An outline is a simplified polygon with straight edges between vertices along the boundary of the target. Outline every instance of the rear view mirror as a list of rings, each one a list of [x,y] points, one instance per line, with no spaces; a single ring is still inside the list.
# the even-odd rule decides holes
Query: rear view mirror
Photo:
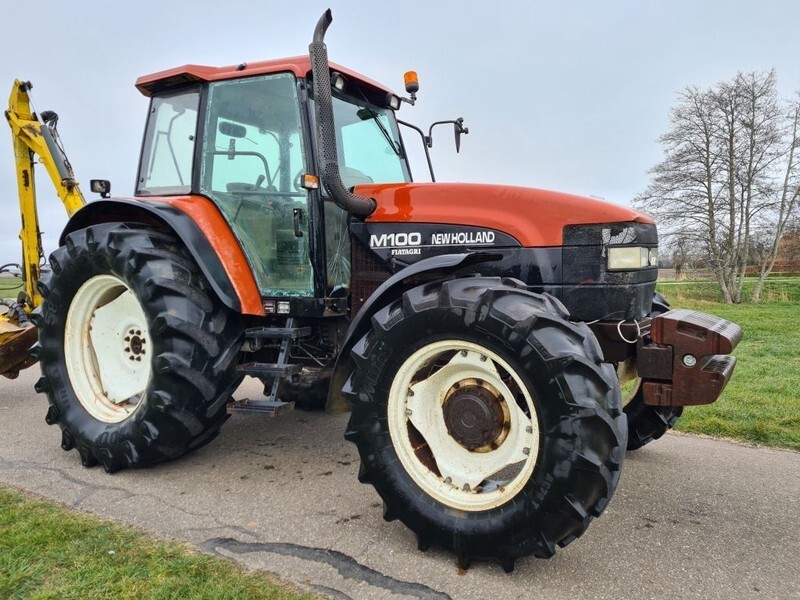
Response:
[[[93,193],[97,193],[103,198],[109,198],[110,194],[111,186],[110,181],[106,180],[92,179],[90,182],[90,188]]]
[[[225,121],[219,123],[218,128],[220,133],[233,138],[245,138],[247,132],[244,126]]]
[[[461,137],[462,134],[468,134],[469,132],[468,128],[463,127],[464,118],[459,118],[454,121],[454,128],[455,144],[456,152],[460,153]]]

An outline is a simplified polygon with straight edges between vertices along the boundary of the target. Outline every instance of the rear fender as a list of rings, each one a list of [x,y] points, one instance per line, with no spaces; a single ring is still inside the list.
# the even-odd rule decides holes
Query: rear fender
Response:
[[[407,290],[422,284],[447,279],[457,272],[475,265],[502,259],[502,254],[489,252],[467,252],[469,253],[436,256],[422,260],[398,272],[384,282],[366,301],[351,321],[338,355],[328,395],[326,410],[330,412],[348,412],[349,403],[342,394],[342,389],[352,371],[354,366],[350,353],[357,341],[366,334],[370,327],[372,316],[380,309],[400,296]]]
[[[186,246],[222,303],[237,313],[257,315],[265,315],[261,298],[250,267],[235,237],[227,223],[214,205],[204,197],[194,196],[190,197],[166,197],[142,199],[123,199],[115,198],[91,202],[79,210],[69,221],[60,238],[60,244],[64,245],[67,234],[94,224],[108,222],[139,223],[171,230]]]

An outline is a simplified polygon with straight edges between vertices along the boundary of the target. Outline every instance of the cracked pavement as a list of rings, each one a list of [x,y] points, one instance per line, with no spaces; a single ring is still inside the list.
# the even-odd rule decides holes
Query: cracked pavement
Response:
[[[203,551],[236,560],[249,569],[265,569],[331,599],[482,599],[487,597],[562,598],[723,598],[738,597],[799,598],[800,590],[800,453],[746,447],[723,441],[672,434],[627,457],[620,486],[606,513],[592,524],[584,536],[548,561],[530,558],[518,561],[514,573],[508,576],[494,563],[478,562],[467,572],[459,570],[452,554],[436,549],[418,553],[414,535],[398,522],[384,523],[380,499],[371,487],[357,483],[358,458],[356,448],[342,439],[347,416],[297,412],[276,418],[233,416],[215,441],[194,454],[155,468],[107,475],[101,468],[83,469],[77,453],[60,450],[60,430],[45,425],[46,399],[32,391],[39,371],[35,366],[14,381],[0,380],[0,484],[27,490],[77,509],[123,522],[161,537],[189,542]],[[236,397],[258,394],[260,385],[247,381]]]

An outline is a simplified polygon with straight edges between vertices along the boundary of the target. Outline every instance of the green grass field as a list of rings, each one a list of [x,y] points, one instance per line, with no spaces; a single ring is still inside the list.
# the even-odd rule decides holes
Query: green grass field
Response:
[[[3,274],[4,275],[0,275],[0,298],[16,299],[18,293],[22,288],[23,283],[21,279]]]
[[[717,283],[706,280],[686,280],[679,282],[664,282],[658,286],[659,291],[666,296],[676,300],[702,300],[710,302],[721,302],[722,296]],[[761,298],[762,303],[781,302],[800,302],[800,281],[795,274],[791,274],[795,281],[766,281]],[[743,297],[746,301],[751,297],[756,284],[756,278],[748,278],[745,282],[743,288]]]
[[[800,336],[796,323],[800,313],[800,282],[792,282],[768,289],[772,299],[758,304],[725,305],[708,299],[707,294],[715,289],[713,285],[682,286],[660,285],[658,290],[670,300],[673,306],[694,309],[719,315],[740,325],[744,332],[743,340],[734,352],[738,360],[735,372],[722,397],[712,405],[686,408],[676,427],[680,431],[733,438],[752,443],[800,450]]]
[[[38,599],[68,600],[133,599],[187,599],[231,600],[248,599],[292,600],[311,599],[315,596],[302,594],[262,573],[246,573],[232,562],[202,555],[181,544],[155,540],[130,528],[86,516],[14,491],[0,488],[0,597],[7,600]]]

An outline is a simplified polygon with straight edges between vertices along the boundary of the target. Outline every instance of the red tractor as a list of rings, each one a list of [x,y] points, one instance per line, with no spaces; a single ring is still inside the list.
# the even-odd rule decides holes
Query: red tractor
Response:
[[[653,220],[631,209],[587,198],[521,187],[413,182],[400,125],[412,127],[429,146],[431,137],[395,117],[402,103],[413,103],[417,85],[412,74],[407,79],[408,100],[347,68],[329,62],[323,38],[332,18],[329,10],[318,22],[309,55],[219,68],[189,65],[139,78],[137,88],[151,100],[134,198],[110,198],[108,182],[92,182],[103,197],[72,215],[39,288],[45,303],[33,313],[40,340],[32,352],[43,372],[36,388],[50,399],[46,422],[60,426],[64,450],[77,449],[85,467],[101,464],[108,472],[157,464],[203,446],[214,438],[233,409],[270,415],[297,404],[352,412],[345,436],[359,448],[361,482],[372,484],[385,502],[385,519],[399,519],[417,534],[421,550],[435,544],[452,550],[465,569],[473,558],[493,558],[510,572],[519,556],[547,557],[581,535],[607,505],[617,485],[625,453],[663,435],[687,405],[714,402],[731,376],[740,328],[715,316],[670,308],[656,292],[658,238]],[[232,403],[232,393],[247,374],[264,381],[264,399]],[[452,121],[457,137],[466,132],[461,119]]]

